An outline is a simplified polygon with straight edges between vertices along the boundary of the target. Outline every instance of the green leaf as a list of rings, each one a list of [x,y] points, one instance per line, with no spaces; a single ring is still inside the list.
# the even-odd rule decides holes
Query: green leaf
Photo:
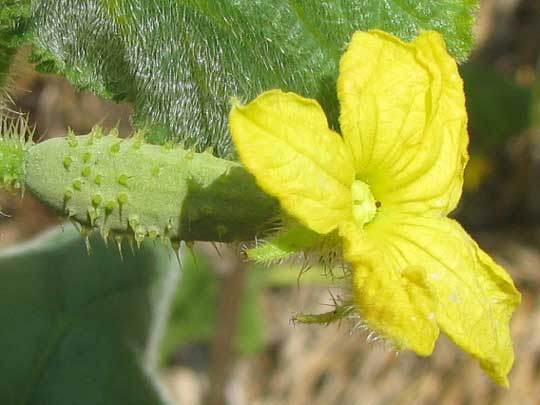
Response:
[[[134,255],[125,251],[122,262],[117,252],[112,251],[96,238],[91,238],[92,254],[87,254],[84,241],[74,229],[70,227],[63,233],[54,231],[26,244],[0,252],[0,312],[2,359],[0,363],[0,403],[4,404],[77,405],[114,404],[159,404],[164,402],[152,377],[162,313],[171,294],[166,292],[179,273],[170,262],[164,248],[144,247]]]
[[[26,39],[28,24],[28,19],[30,16],[30,0],[0,0],[0,88],[5,86],[8,73],[13,57],[17,49]]]
[[[81,89],[91,90],[105,97],[134,104],[136,126],[147,129],[150,142],[161,143],[169,139],[195,146],[200,150],[212,145],[218,156],[229,157],[234,154],[227,127],[230,96],[236,96],[246,101],[267,89],[280,88],[317,98],[326,109],[335,128],[338,114],[335,87],[339,58],[352,33],[357,30],[379,28],[409,40],[423,30],[436,29],[444,34],[451,52],[461,61],[466,58],[473,44],[471,31],[478,0],[368,0],[332,1],[284,0],[271,1],[255,0],[152,0],[43,0],[35,2],[32,19],[35,47],[34,59],[42,71],[63,74]]]

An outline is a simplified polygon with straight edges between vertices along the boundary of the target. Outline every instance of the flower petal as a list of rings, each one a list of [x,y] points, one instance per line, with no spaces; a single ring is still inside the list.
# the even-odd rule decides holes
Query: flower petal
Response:
[[[234,107],[230,115],[230,125],[233,139],[240,158],[249,171],[254,174],[260,187],[269,194],[278,198],[282,208],[309,228],[319,233],[329,233],[341,222],[351,217],[351,197],[350,188],[354,178],[352,158],[340,135],[330,130],[323,110],[315,100],[303,98],[293,93],[285,93],[279,90],[273,90],[264,93],[247,105]]]
[[[341,61],[338,94],[341,104],[341,126],[345,140],[354,155],[357,177],[369,184],[376,198],[388,209],[395,207],[403,212],[445,214],[454,209],[461,195],[463,172],[468,156],[466,150],[468,142],[467,127],[467,117],[462,82],[455,62],[447,52],[442,37],[437,32],[426,32],[411,43],[405,43],[390,34],[378,31],[356,33]]]
[[[421,355],[430,355],[440,332],[435,319],[436,302],[426,280],[425,270],[419,266],[403,267],[390,248],[385,245],[385,241],[363,231],[354,224],[345,223],[340,226],[340,235],[344,238],[346,258],[353,264],[353,279],[355,302],[364,323],[384,338],[392,342],[398,350],[410,349]]]
[[[509,275],[484,252],[477,245],[458,223],[448,218],[437,219],[407,216],[397,216],[393,218],[388,216],[381,219],[367,230],[368,237],[382,241],[396,262],[405,268],[412,266],[419,266],[425,269],[430,287],[437,301],[436,319],[439,326],[452,340],[464,350],[479,360],[481,366],[494,380],[503,385],[508,385],[507,375],[512,365],[514,357],[509,329],[510,318],[514,309],[520,301],[520,294],[515,288]],[[353,262],[362,259],[364,248],[348,245],[344,257]]]

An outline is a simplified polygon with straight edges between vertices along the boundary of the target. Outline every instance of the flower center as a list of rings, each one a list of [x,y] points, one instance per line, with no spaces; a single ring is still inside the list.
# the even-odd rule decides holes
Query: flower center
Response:
[[[377,203],[368,185],[360,180],[355,180],[352,185],[351,189],[352,201],[352,212],[355,223],[361,227],[364,226],[373,220],[377,213]]]

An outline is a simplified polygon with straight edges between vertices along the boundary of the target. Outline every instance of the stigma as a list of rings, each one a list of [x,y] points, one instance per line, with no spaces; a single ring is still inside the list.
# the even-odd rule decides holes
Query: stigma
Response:
[[[363,227],[373,220],[377,213],[378,204],[371,191],[369,185],[359,180],[355,180],[351,186],[352,206],[352,214],[355,222],[358,226]]]

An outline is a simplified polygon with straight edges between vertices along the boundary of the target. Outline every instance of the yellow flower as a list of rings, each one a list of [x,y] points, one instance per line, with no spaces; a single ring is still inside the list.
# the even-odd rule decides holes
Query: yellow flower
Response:
[[[355,305],[365,323],[400,349],[411,349],[421,355],[430,355],[441,329],[458,345],[477,359],[484,370],[500,384],[508,385],[507,376],[514,358],[509,328],[510,316],[521,298],[509,275],[479,248],[459,224],[447,216],[456,206],[461,195],[464,168],[468,158],[467,117],[462,83],[455,61],[447,52],[441,34],[428,31],[408,44],[385,32],[356,32],[341,60],[337,94],[341,105],[340,125],[343,137],[329,128],[324,112],[316,101],[278,90],[265,92],[247,105],[234,107],[229,118],[232,136],[241,160],[265,191],[279,199],[282,209],[312,230],[323,235],[337,230],[342,239],[344,258],[351,263]]]

